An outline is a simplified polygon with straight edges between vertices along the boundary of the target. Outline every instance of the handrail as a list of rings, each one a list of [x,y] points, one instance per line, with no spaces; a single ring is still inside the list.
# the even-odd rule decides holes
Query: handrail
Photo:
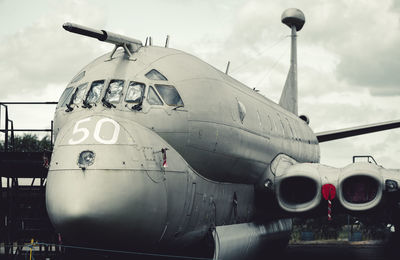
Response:
[[[14,135],[14,124],[13,120],[8,119],[8,122],[11,123],[11,145],[13,152],[15,147],[15,143],[14,140],[15,142]]]
[[[369,155],[356,155],[354,156],[353,157],[353,163],[357,162],[356,161],[356,159],[363,158],[367,159],[367,162],[370,163],[376,163],[374,164],[378,165],[373,156]],[[372,161],[370,160],[371,158],[372,160]]]
[[[0,123],[1,121],[1,107],[5,107],[5,112],[4,129],[0,129],[0,133],[1,132],[5,134],[4,143],[4,150],[6,153],[9,149],[9,144],[11,141],[11,146],[13,151],[14,149],[14,133],[17,132],[51,132],[50,135],[51,146],[53,146],[53,119],[51,122],[51,128],[49,129],[14,129],[14,121],[9,119],[8,109],[8,105],[55,105],[59,103],[57,102],[30,102],[26,101],[28,102],[0,102]],[[9,136],[9,132],[11,132],[11,135],[9,139]],[[11,127],[11,129],[10,130],[9,123]]]
[[[1,121],[1,107],[2,105],[5,109],[5,127],[4,131],[5,135],[4,146],[4,151],[7,152],[8,148],[8,124],[9,120],[8,115],[8,106],[2,103],[0,103],[0,123]]]
[[[53,130],[51,129],[15,129],[12,131],[17,132],[50,132]],[[0,129],[0,132],[5,132],[5,129]],[[9,120],[9,122],[11,121],[13,120]]]
[[[36,104],[34,105],[38,104],[55,105],[59,103],[57,102],[0,102],[0,105],[12,105],[19,104],[17,105],[26,104]]]

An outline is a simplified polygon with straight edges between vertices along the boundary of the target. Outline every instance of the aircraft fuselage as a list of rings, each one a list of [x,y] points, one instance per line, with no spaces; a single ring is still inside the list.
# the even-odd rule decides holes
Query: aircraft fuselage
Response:
[[[50,218],[56,229],[71,241],[106,244],[126,242],[130,248],[159,248],[175,245],[189,244],[200,240],[212,227],[230,224],[250,222],[254,219],[256,210],[254,202],[255,186],[263,180],[271,162],[278,154],[283,153],[300,162],[319,162],[319,148],[317,140],[309,126],[302,120],[251,89],[195,57],[174,49],[148,46],[140,48],[129,60],[123,52],[117,52],[111,60],[107,54],[86,66],[78,75],[84,76],[74,80],[66,86],[70,93],[66,93],[57,107],[54,120],[56,140],[47,182],[46,201]],[[127,102],[131,81],[144,85],[141,102]],[[157,86],[174,86],[184,104],[172,104]],[[88,106],[83,101],[88,98],[91,87],[98,80],[105,86],[98,91],[99,98]],[[112,91],[119,91],[113,102],[102,102],[100,98],[110,95]],[[147,76],[152,69],[164,75],[165,79]],[[118,81],[123,88],[116,90],[106,87]],[[76,88],[88,82],[87,88],[78,93]]]

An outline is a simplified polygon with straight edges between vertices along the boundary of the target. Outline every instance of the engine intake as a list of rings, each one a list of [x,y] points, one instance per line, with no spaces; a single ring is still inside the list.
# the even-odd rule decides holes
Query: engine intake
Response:
[[[296,176],[294,177],[290,177],[285,179],[281,181],[280,188],[280,196],[283,201],[288,204],[302,204],[307,203],[311,201],[316,197],[317,193],[317,183],[313,179],[301,176],[301,177]]]
[[[377,206],[382,200],[383,192],[393,192],[399,190],[400,177],[400,170],[386,169],[373,163],[365,162],[360,162],[352,163],[342,168],[332,167],[317,163],[298,163],[293,159],[283,154],[276,157],[271,164],[270,173],[267,180],[273,179],[274,188],[277,200],[280,207],[287,212],[296,214],[312,210],[322,203],[322,193],[321,188],[326,184],[332,184],[336,189],[336,198],[346,211],[367,211]],[[272,185],[264,186],[268,188]]]
[[[290,212],[296,212],[298,213],[307,211],[313,209],[320,203],[322,193],[318,192],[321,188],[321,181],[317,166],[309,163],[304,163],[302,164],[295,164],[276,172],[276,191],[278,203],[283,210]]]
[[[354,176],[350,177],[343,181],[342,192],[343,192],[343,196],[346,201],[350,203],[360,204],[367,203],[372,201],[376,198],[379,187],[377,180],[368,176],[362,175]]]
[[[339,178],[339,192],[338,197],[342,205],[347,209],[353,211],[369,210],[378,205],[382,198],[383,188],[383,184],[382,175],[379,167],[374,164],[368,163],[353,163],[342,169],[341,175]]]

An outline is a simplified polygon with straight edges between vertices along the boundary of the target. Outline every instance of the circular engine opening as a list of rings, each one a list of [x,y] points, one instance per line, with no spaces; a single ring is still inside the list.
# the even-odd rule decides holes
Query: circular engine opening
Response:
[[[315,181],[309,178],[303,177],[290,177],[283,180],[280,185],[280,196],[283,201],[288,204],[301,204],[309,202],[314,199],[317,194],[317,185]]]
[[[375,199],[378,191],[378,182],[374,179],[368,176],[353,176],[344,180],[342,187],[342,190],[344,198],[347,202],[357,204],[361,204],[370,202]]]

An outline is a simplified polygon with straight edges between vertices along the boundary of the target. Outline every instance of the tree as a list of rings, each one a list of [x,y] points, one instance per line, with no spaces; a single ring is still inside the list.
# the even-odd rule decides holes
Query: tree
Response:
[[[38,136],[34,134],[25,134],[21,136],[19,135],[14,137],[14,144],[13,148],[11,145],[11,141],[9,141],[9,151],[24,152],[29,152],[50,151],[52,150],[51,143],[49,136],[45,136],[41,139],[39,140]],[[4,149],[4,141],[3,140],[0,144],[0,148],[2,152]]]

